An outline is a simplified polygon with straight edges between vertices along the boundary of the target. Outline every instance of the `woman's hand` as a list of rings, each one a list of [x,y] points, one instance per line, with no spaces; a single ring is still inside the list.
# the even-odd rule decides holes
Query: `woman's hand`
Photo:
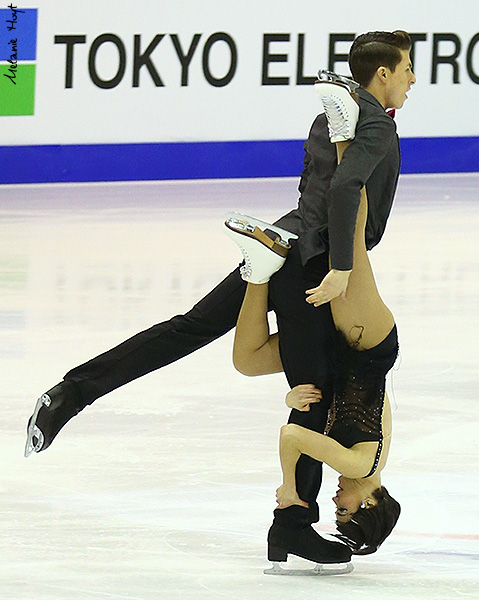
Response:
[[[284,484],[278,488],[276,492],[276,499],[278,506],[278,508],[282,509],[294,505],[298,505],[306,508],[310,505],[299,498],[295,488],[287,488]]]
[[[317,307],[326,303],[339,296],[345,299],[350,274],[352,270],[344,271],[333,269],[331,269],[318,287],[306,290],[306,294],[309,294],[305,301]]]
[[[310,404],[320,402],[322,398],[322,392],[312,384],[303,384],[294,387],[286,396],[286,405],[290,408],[303,412],[310,412]]]

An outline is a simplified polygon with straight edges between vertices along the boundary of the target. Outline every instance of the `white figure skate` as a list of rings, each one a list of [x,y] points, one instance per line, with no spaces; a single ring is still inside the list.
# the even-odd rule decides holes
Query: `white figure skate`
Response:
[[[289,239],[297,239],[298,236],[288,231],[276,226],[243,214],[235,212],[231,212],[225,215],[224,232],[239,246],[245,260],[245,264],[241,266],[240,271],[242,279],[250,283],[260,284],[268,282],[271,276],[283,266],[290,248]],[[265,232],[267,230],[277,237],[273,240]]]
[[[359,87],[358,83],[351,79],[328,71],[323,70],[318,72],[318,80],[313,87],[320,97],[323,105],[328,122],[328,126],[331,143],[352,140],[355,136],[355,132],[359,116],[359,110],[358,97],[355,90]]]

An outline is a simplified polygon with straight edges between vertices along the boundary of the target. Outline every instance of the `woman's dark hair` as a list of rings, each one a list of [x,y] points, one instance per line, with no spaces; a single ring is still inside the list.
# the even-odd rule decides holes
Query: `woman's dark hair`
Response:
[[[377,70],[381,66],[388,67],[393,73],[402,58],[400,50],[410,50],[412,45],[410,36],[404,31],[398,30],[393,32],[385,32],[379,31],[366,33],[358,36],[354,41],[350,49],[348,62],[353,78],[364,87],[368,86]]]
[[[362,555],[374,553],[378,548],[391,533],[399,517],[401,509],[399,503],[393,498],[390,495],[385,487],[380,487],[373,492],[373,496],[377,501],[378,504],[369,509],[361,508],[351,516],[351,520],[345,523],[341,523],[337,522],[337,528],[339,532],[338,537],[350,546],[353,551],[353,554]]]

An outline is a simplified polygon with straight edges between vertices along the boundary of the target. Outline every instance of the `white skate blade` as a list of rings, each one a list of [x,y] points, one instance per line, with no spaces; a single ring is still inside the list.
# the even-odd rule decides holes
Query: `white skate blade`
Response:
[[[24,457],[27,458],[34,452],[40,452],[44,442],[44,438],[43,434],[36,424],[36,420],[40,409],[44,404],[48,406],[51,401],[49,395],[44,394],[37,400],[30,424],[27,430],[27,438],[24,453]],[[38,440],[36,444],[33,443],[34,436]]]
[[[272,231],[281,237],[280,243],[286,244],[291,239],[298,239],[297,235],[279,227],[247,215],[233,211],[227,213],[225,216],[225,222],[238,231],[242,230],[252,232],[254,231],[255,226],[263,231],[267,229]]]
[[[326,565],[318,563],[313,569],[289,569],[281,567],[280,563],[276,562],[273,562],[273,567],[264,570],[263,573],[266,574],[284,576],[329,576],[342,575],[350,573],[355,569],[352,563]]]

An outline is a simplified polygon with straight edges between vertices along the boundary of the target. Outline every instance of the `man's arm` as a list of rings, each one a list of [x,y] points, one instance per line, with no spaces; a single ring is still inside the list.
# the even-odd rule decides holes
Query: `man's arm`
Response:
[[[327,198],[328,204],[328,227],[330,251],[331,269],[346,271],[353,268],[353,241],[357,214],[360,201],[360,191],[367,183],[373,172],[386,156],[392,144],[396,142],[396,128],[393,120],[385,113],[359,122],[355,138],[344,151],[342,158],[332,179]]]
[[[306,291],[308,295],[307,302],[319,306],[339,296],[345,297],[350,274],[353,266],[354,240],[355,228],[362,189],[375,169],[384,158],[396,139],[396,131],[395,124],[389,116],[385,114],[358,123],[354,141],[336,143],[338,154],[338,167],[333,177],[328,195],[328,225],[331,269],[319,286]]]

